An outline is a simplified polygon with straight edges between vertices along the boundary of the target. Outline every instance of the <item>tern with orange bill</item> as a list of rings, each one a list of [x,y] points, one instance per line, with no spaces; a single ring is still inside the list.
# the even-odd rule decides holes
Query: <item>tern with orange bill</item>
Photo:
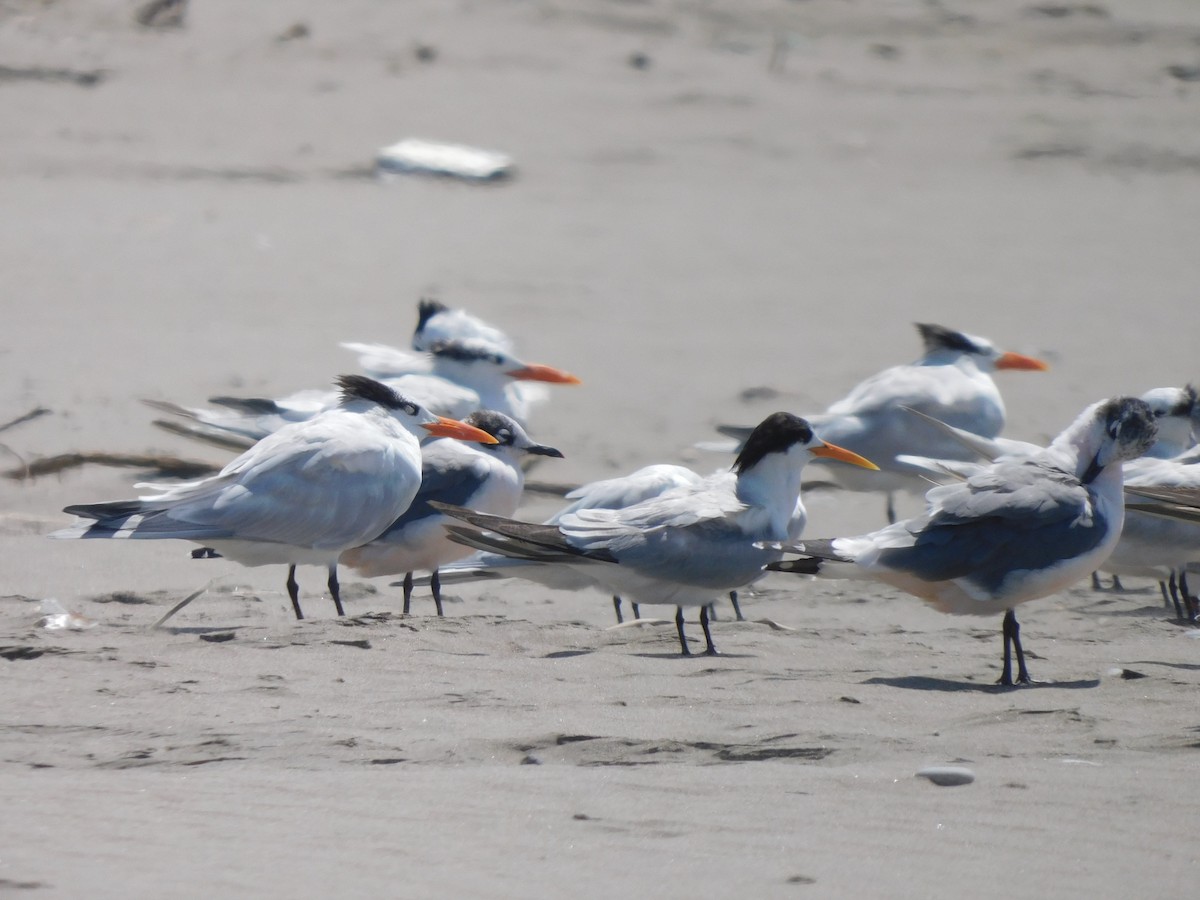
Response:
[[[522,576],[522,567],[564,567],[577,570],[610,592],[639,603],[676,606],[676,629],[683,655],[691,654],[684,630],[683,607],[699,607],[707,654],[717,653],[709,627],[707,606],[721,597],[760,578],[767,563],[780,558],[780,551],[764,548],[763,542],[787,540],[804,526],[799,487],[803,468],[811,458],[829,458],[873,470],[873,464],[859,455],[822,440],[802,418],[783,412],[770,415],[754,429],[731,469],[641,503],[617,509],[584,509],[562,516],[556,525],[526,523],[446,505],[438,508],[462,522],[450,528],[452,536],[466,545],[514,559],[511,575]]]
[[[509,415],[523,424],[528,412],[528,396],[508,390],[515,383],[535,382],[540,384],[579,385],[580,378],[552,366],[527,363],[479,339],[437,343],[427,352],[398,351],[384,346],[380,349],[394,355],[386,357],[395,364],[387,374],[374,368],[367,374],[434,413],[459,419],[478,409],[490,409]],[[243,447],[285,425],[306,420],[339,404],[336,391],[307,390],[276,400],[265,398],[211,397],[212,407],[189,408],[159,401],[146,401],[153,407],[182,419],[155,422],[162,428],[191,437]],[[381,345],[346,345],[368,350]]]
[[[924,355],[915,363],[891,367],[861,382],[846,397],[830,406],[824,413],[806,416],[813,428],[826,439],[871,459],[882,471],[870,474],[842,466],[828,468],[821,474],[847,490],[885,492],[889,521],[895,521],[894,494],[899,491],[922,493],[929,487],[919,470],[898,459],[902,454],[951,459],[975,459],[974,455],[958,441],[938,429],[918,423],[908,410],[915,410],[953,426],[988,438],[998,435],[1006,423],[1006,409],[991,373],[996,370],[1044,371],[1048,364],[1027,355],[1001,351],[989,340],[933,324],[920,323],[916,325],[924,345]],[[721,427],[722,433],[741,440],[748,429]]]
[[[343,551],[364,544],[384,531],[410,505],[421,483],[420,436],[443,436],[489,444],[497,440],[485,431],[457,421],[436,416],[381,383],[357,374],[339,377],[340,403],[307,421],[281,427],[228,464],[220,473],[202,480],[160,488],[157,493],[131,500],[73,505],[64,510],[80,518],[75,524],[50,536],[62,539],[182,539],[203,545],[193,556],[222,556],[247,566],[287,564],[287,590],[297,619],[303,619],[295,575],[297,565],[324,565],[328,570],[328,587],[338,615],[344,615],[337,577],[338,558]]]

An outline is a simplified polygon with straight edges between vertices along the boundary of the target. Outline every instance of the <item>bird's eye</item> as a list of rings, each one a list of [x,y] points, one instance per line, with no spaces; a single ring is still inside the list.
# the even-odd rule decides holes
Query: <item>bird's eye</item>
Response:
[[[411,403],[406,403],[403,408],[406,414],[413,416],[417,416],[420,411],[419,407],[415,404]]]
[[[512,444],[514,439],[512,433],[507,429],[501,429],[493,435],[501,444]]]

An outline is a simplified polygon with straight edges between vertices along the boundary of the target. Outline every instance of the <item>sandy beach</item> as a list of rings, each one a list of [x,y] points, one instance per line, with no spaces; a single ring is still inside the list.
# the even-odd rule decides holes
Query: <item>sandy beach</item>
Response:
[[[423,590],[404,617],[397,586],[342,573],[348,617],[336,619],[318,568],[299,571],[307,621],[294,621],[281,567],[246,569],[224,560],[193,560],[184,542],[48,541],[67,505],[133,496],[152,470],[91,464],[24,479],[24,466],[63,453],[156,454],[221,466],[231,454],[163,432],[143,398],[198,406],[216,393],[271,397],[329,384],[356,364],[340,340],[407,344],[422,295],[470,310],[513,334],[524,357],[578,373],[584,384],[555,390],[529,430],[566,456],[539,464],[532,478],[571,485],[666,461],[712,470],[729,460],[693,449],[720,423],[753,424],[775,409],[818,412],[869,374],[920,355],[914,322],[937,322],[1050,361],[1048,373],[998,373],[1012,437],[1044,442],[1096,399],[1194,381],[1200,194],[1200,8],[1187,0],[1103,3],[585,0],[190,2],[178,27],[139,25],[127,0],[0,0],[0,269],[7,326],[0,335],[0,423],[47,411],[2,432],[0,666],[6,679],[0,725],[0,895],[38,897],[639,897],[1192,897],[1200,871],[1193,784],[1200,769],[1200,630],[1171,620],[1152,580],[1126,579],[1125,592],[1094,591],[1087,581],[1019,611],[1035,686],[999,689],[1000,618],[948,617],[884,586],[770,577],[744,596],[745,623],[723,605],[713,631],[722,656],[682,658],[667,607],[645,610],[660,622],[617,628],[607,595],[553,591],[516,580],[452,587],[442,620]],[[405,137],[460,143],[511,155],[517,174],[496,184],[374,173],[376,152]],[[853,534],[884,524],[881,497],[822,491],[807,496],[810,537]],[[95,623],[82,631],[38,626],[50,599]],[[915,775],[928,765],[969,767],[974,783],[943,788]],[[161,630],[148,626],[206,583],[210,589]],[[540,520],[557,500],[534,494],[519,515]]]

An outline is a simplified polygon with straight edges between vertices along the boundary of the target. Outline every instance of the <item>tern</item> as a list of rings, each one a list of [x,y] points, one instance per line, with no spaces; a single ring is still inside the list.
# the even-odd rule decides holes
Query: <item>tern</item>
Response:
[[[1188,589],[1187,568],[1200,562],[1200,517],[1178,515],[1181,505],[1178,498],[1187,498],[1187,491],[1200,491],[1200,447],[1196,447],[1172,459],[1138,459],[1125,465],[1126,516],[1120,542],[1099,569],[1117,578],[1122,575],[1145,576],[1157,578],[1164,593],[1164,602],[1174,601],[1177,615],[1182,619],[1193,620],[1197,617],[1197,597]]]
[[[430,585],[438,616],[444,615],[438,573],[440,567],[470,555],[470,549],[450,540],[443,526],[451,520],[433,508],[432,502],[447,503],[509,517],[517,510],[524,484],[524,473],[519,462],[526,455],[562,458],[562,453],[556,448],[536,443],[514,419],[499,412],[485,410],[472,413],[463,421],[491,435],[497,442],[485,445],[444,438],[428,441],[421,448],[421,486],[406,511],[370,542],[343,552],[339,561],[366,578],[404,573],[404,614],[410,611],[414,569],[431,571]]]
[[[418,321],[412,337],[411,345],[414,350],[429,350],[433,345],[444,342],[477,339],[482,340],[508,352],[517,352],[513,339],[497,327],[464,310],[451,308],[437,300],[422,298],[418,304]]]
[[[1179,486],[1200,482],[1200,451],[1195,449],[1197,432],[1200,427],[1200,405],[1195,387],[1189,386],[1155,388],[1140,395],[1153,414],[1157,428],[1156,440],[1143,457],[1124,463],[1125,486]],[[1185,525],[1169,525],[1139,512],[1127,513],[1120,541],[1099,570],[1112,575],[1114,589],[1121,590],[1120,576],[1152,576],[1159,581],[1165,604],[1173,602],[1180,617],[1186,616],[1180,604],[1177,578],[1184,586],[1184,602],[1190,606],[1194,600],[1187,594],[1186,579],[1180,566],[1188,557],[1187,547],[1193,536]],[[986,439],[918,414],[978,453],[980,458],[989,462],[1030,457],[1043,449],[1037,444],[1002,438]],[[933,460],[903,454],[903,461],[926,472],[931,479],[941,481],[947,477],[963,479],[983,469],[986,463],[955,460]],[[1092,585],[1098,591],[1101,587],[1098,575],[1093,572]]]
[[[368,374],[435,414],[461,419],[476,409],[491,408],[523,421],[526,411],[520,396],[505,391],[516,380],[568,385],[580,384],[578,377],[551,366],[524,363],[512,355],[478,339],[436,343],[427,353],[404,352],[405,372],[399,365],[386,377],[375,371]],[[159,401],[147,401],[151,406],[187,420],[185,424],[170,422],[155,422],[162,428],[191,437],[221,441],[235,446],[253,443],[285,425],[306,420],[339,404],[337,391],[305,390],[281,399],[222,397],[209,398],[215,408],[188,408]]]
[[[882,471],[868,475],[856,469],[844,467],[831,468],[833,482],[852,491],[881,491],[886,493],[888,522],[895,522],[894,494],[898,491],[923,492],[928,486],[920,472],[896,457],[905,453],[933,458],[974,459],[974,455],[953,438],[935,429],[915,425],[909,410],[915,410],[969,432],[989,438],[997,436],[1006,424],[1005,406],[991,374],[994,370],[1045,371],[1047,364],[1033,357],[1002,351],[986,339],[932,324],[918,323],[917,327],[924,345],[924,355],[915,363],[889,368],[861,382],[846,397],[828,407],[824,413],[806,417],[815,431],[826,439],[871,459]],[[722,427],[723,434],[740,439],[748,430]]]
[[[779,551],[764,548],[763,542],[784,540],[794,531],[803,467],[813,457],[833,458],[869,469],[874,465],[859,455],[821,440],[805,420],[782,411],[766,418],[751,434],[729,473],[721,473],[638,504],[618,509],[584,509],[562,516],[557,525],[541,525],[481,514],[460,507],[438,506],[445,513],[464,522],[450,529],[451,536],[467,545],[543,566],[578,570],[615,593],[640,603],[677,606],[675,623],[683,655],[690,655],[684,629],[683,607],[699,606],[708,655],[717,652],[710,633],[707,606],[719,597],[759,578],[766,563],[779,558]]]
[[[420,433],[490,444],[497,438],[462,422],[435,416],[381,383],[357,374],[339,377],[340,403],[307,421],[282,427],[229,463],[219,474],[200,480],[159,489],[159,493],[130,500],[67,506],[64,511],[80,518],[74,525],[50,535],[55,538],[182,539],[200,543],[206,550],[248,566],[287,564],[287,589],[297,619],[303,619],[295,573],[297,564],[324,565],[328,570],[328,587],[338,615],[344,615],[337,577],[337,559],[343,551],[364,544],[384,531],[412,503],[421,481]]]
[[[768,564],[770,570],[877,580],[913,594],[945,613],[987,615],[1003,611],[1004,664],[998,684],[1013,685],[1011,651],[1016,650],[1019,683],[1030,683],[1014,609],[1020,603],[1054,594],[1095,570],[1110,555],[1120,536],[1124,516],[1122,463],[1145,454],[1155,439],[1156,425],[1150,406],[1138,398],[1119,397],[1091,405],[1045,449],[1027,458],[997,462],[959,483],[937,486],[926,493],[927,513],[862,536],[806,541],[789,548],[806,556]]]

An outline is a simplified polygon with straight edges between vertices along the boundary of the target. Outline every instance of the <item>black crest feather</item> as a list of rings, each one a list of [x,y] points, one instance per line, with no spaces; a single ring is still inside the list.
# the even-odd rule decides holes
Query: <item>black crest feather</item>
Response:
[[[812,429],[808,422],[802,418],[786,412],[776,412],[764,419],[753,431],[747,439],[733,466],[734,471],[739,475],[754,466],[770,453],[785,452],[793,445],[799,443],[807,444],[813,440],[814,436]]]
[[[414,333],[419,333],[424,329],[430,319],[436,315],[442,312],[448,311],[448,307],[439,301],[429,298],[421,298],[418,304],[418,322]]]
[[[1184,396],[1176,407],[1172,411],[1173,415],[1183,417],[1192,416],[1197,407],[1199,400],[1196,387],[1191,384],[1187,384],[1183,390]]]
[[[939,325],[927,323],[916,323],[927,353],[939,349],[946,349],[969,353],[978,353],[982,349],[962,333]]]
[[[358,400],[373,402],[387,409],[402,410],[410,414],[416,414],[418,408],[416,404],[399,394],[395,390],[380,382],[365,376],[355,375],[340,375],[335,383],[341,390],[343,403]]]

